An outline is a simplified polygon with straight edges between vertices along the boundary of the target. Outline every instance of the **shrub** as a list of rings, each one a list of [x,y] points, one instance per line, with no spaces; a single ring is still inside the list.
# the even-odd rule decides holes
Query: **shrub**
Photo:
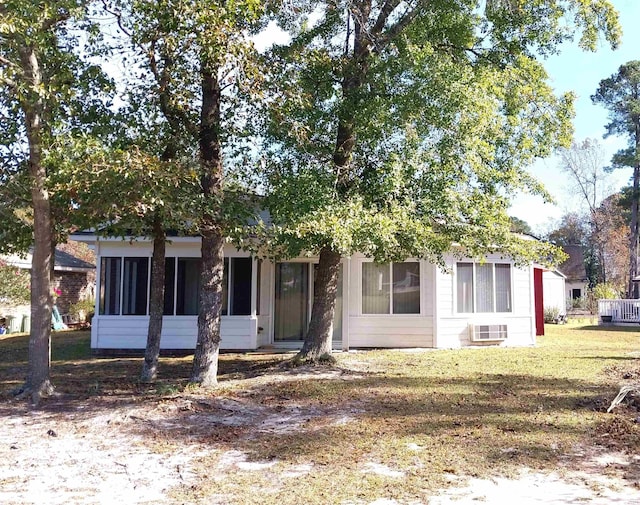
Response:
[[[558,322],[560,318],[560,311],[558,307],[545,307],[544,312],[544,322],[547,323],[558,323]]]
[[[603,299],[619,299],[622,295],[622,290],[610,283],[600,283],[593,287],[588,293],[588,307],[592,313],[596,313],[598,310],[598,300]]]
[[[8,302],[12,304],[26,304],[30,303],[30,272],[26,270],[9,265],[4,261],[0,260],[0,300]]]
[[[71,305],[69,308],[69,313],[73,315],[78,315],[81,320],[89,320],[94,313],[95,309],[95,299],[83,299],[85,300],[80,300],[76,303]]]

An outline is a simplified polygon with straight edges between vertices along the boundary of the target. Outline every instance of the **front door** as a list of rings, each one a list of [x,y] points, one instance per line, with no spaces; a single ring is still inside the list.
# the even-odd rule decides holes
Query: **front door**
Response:
[[[302,263],[283,262],[285,263],[276,263],[275,282],[275,319],[274,338],[275,342],[290,341],[302,341],[306,332],[309,316],[309,263]]]
[[[314,278],[316,264],[312,270],[309,263],[300,263],[284,262],[275,264],[275,301],[274,342],[286,342],[303,341],[306,333],[311,314]],[[339,275],[337,296],[333,327],[333,340],[340,340],[342,336],[342,264]]]

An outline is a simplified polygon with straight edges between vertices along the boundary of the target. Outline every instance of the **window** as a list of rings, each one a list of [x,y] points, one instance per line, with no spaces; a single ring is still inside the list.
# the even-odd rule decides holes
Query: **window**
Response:
[[[364,262],[362,266],[362,314],[420,314],[420,267],[418,262],[408,262],[379,265],[371,262]]]
[[[145,257],[102,257],[101,262],[100,291],[100,315],[143,315],[147,314],[149,265],[149,259]]]
[[[148,315],[149,277],[149,257],[102,257],[101,262],[100,289],[100,302],[99,309],[101,315]],[[167,257],[165,263],[164,315],[197,315],[199,308],[201,258],[185,258]],[[248,257],[224,259],[223,281],[223,315],[251,315],[252,259]]]
[[[145,257],[127,258],[125,256],[123,266],[122,315],[145,315],[147,312],[148,288],[148,271],[149,259]]]
[[[240,258],[225,258],[224,263],[223,288],[223,300],[222,315],[251,315],[251,292],[252,270],[252,259],[248,257]]]
[[[99,313],[102,315],[120,315],[120,293],[121,271],[121,258],[117,257],[103,257],[101,260],[100,283],[100,298]]]
[[[200,258],[177,258],[176,304],[176,315],[197,315],[199,302],[200,288],[200,278],[201,262]]]
[[[200,287],[200,276],[201,262],[200,258],[167,258],[165,268],[165,290],[164,315],[198,315],[198,310]],[[251,315],[251,296],[252,258],[245,258],[225,258],[223,276],[223,296],[222,315]]]
[[[456,269],[457,282],[457,312],[462,313],[512,312],[511,275],[511,264],[504,264],[459,262]]]
[[[576,300],[581,298],[582,294],[581,291],[582,290],[578,288],[574,288],[573,287],[571,296],[572,300]]]

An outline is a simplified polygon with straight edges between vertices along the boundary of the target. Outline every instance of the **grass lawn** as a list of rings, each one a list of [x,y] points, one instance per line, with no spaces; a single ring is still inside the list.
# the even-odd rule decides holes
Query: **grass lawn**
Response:
[[[337,366],[288,368],[283,363],[291,354],[221,354],[219,388],[209,392],[186,387],[192,358],[162,358],[160,380],[152,386],[137,383],[142,358],[91,358],[88,332],[66,332],[53,335],[52,379],[61,397],[44,403],[41,409],[62,417],[81,404],[84,412],[102,413],[126,409],[145,421],[108,428],[134,431],[137,443],[168,455],[188,445],[194,447],[190,480],[172,487],[168,496],[177,503],[292,504],[369,503],[382,497],[402,503],[425,501],[438,490],[469,477],[514,476],[523,468],[546,471],[576,468],[592,451],[611,449],[639,451],[640,433],[637,405],[625,404],[609,415],[605,412],[621,385],[640,381],[640,330],[549,325],[535,348],[481,348],[454,350],[361,351],[337,354]],[[26,336],[0,336],[0,395],[10,400],[10,391],[24,379],[28,344]],[[25,407],[8,400],[0,414],[13,415],[26,412]],[[637,486],[638,473],[625,475]]]

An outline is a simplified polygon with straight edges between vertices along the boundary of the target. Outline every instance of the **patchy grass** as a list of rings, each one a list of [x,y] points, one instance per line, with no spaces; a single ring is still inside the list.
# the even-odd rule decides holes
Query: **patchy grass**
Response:
[[[640,377],[640,333],[634,329],[550,325],[536,348],[491,348],[454,350],[364,351],[336,354],[336,365],[284,367],[291,354],[221,354],[219,388],[211,392],[186,387],[192,357],[161,359],[160,378],[154,386],[137,382],[142,358],[91,358],[88,332],[60,332],[53,336],[53,381],[62,397],[43,407],[63,413],[81,404],[85,412],[129,412],[118,427],[158,451],[172,453],[193,445],[192,478],[170,490],[174,502],[242,504],[285,504],[367,503],[383,498],[403,503],[424,502],[439,489],[469,477],[514,476],[523,468],[545,471],[576,468],[598,446],[622,450],[639,447],[640,433],[636,410],[629,404],[609,415],[604,412],[622,384]],[[0,338],[0,387],[4,396],[23,379],[26,368],[27,337],[9,335]],[[627,472],[626,477],[637,483],[639,475]],[[19,408],[11,402],[4,412]]]

